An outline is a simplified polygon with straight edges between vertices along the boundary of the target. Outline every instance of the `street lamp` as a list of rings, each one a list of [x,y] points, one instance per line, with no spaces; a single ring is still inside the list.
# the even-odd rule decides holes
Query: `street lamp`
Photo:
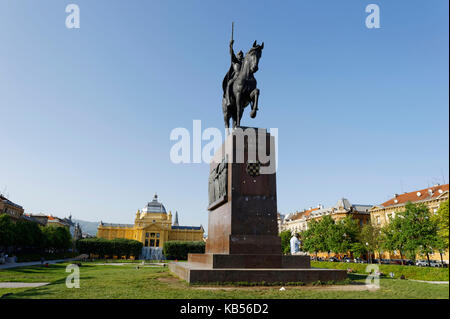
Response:
[[[368,254],[368,262],[371,263],[372,263],[371,260],[371,255],[369,249],[369,244],[367,241],[366,243]]]

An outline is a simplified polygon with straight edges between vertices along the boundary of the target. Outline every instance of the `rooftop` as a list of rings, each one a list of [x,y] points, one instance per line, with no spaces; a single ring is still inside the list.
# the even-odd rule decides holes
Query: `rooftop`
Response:
[[[18,208],[23,209],[23,207],[17,204],[16,204],[8,199],[4,196],[0,194],[0,201],[1,201],[11,206],[13,206]]]
[[[163,204],[159,202],[158,201],[158,197],[156,193],[152,201],[147,203],[147,204],[142,210],[142,212],[147,213],[166,213],[166,210]]]
[[[385,202],[381,204],[382,207],[386,207],[396,205],[406,204],[408,202],[415,202],[433,199],[436,198],[449,191],[449,183],[444,185],[436,185],[431,187],[402,194],[395,194],[394,197]]]

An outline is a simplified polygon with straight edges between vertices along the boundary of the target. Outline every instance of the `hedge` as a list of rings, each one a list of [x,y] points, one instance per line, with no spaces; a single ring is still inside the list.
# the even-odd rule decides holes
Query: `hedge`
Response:
[[[22,253],[16,254],[17,260],[15,261],[20,262],[42,261],[41,260],[41,258],[44,258],[44,262],[51,260],[73,258],[79,255],[78,253],[74,252],[66,252],[62,253],[46,253],[42,254],[36,253]]]
[[[201,241],[168,241],[164,243],[163,249],[163,253],[167,259],[172,260],[178,259],[176,260],[186,260],[189,253],[205,253],[205,242]]]
[[[102,238],[87,238],[85,239],[81,239],[76,242],[76,246],[79,253],[84,254],[93,254],[102,257],[106,255],[111,256],[115,255],[120,256],[127,256],[125,257],[133,256],[138,258],[141,253],[143,244],[139,241],[127,239],[114,239],[110,240]]]
[[[378,266],[381,273],[388,277],[390,272],[394,272],[394,278],[400,278],[403,274],[407,279],[431,281],[449,281],[449,268],[424,267],[400,265],[378,264],[371,264]],[[311,261],[311,266],[314,268],[339,269],[347,270],[348,269],[352,269],[354,273],[368,275],[366,271],[368,264],[349,263],[339,262]]]

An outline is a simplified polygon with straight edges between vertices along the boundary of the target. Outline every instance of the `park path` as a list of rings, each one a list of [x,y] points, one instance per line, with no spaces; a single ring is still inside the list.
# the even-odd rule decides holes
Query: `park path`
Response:
[[[48,284],[50,283],[35,283],[17,282],[0,282],[0,288],[31,288],[43,286]]]
[[[409,279],[409,281],[420,282],[428,283],[433,284],[449,284],[449,281],[433,281],[417,280],[413,280]]]
[[[0,270],[2,269],[6,269],[20,267],[32,266],[41,264],[41,261],[34,261],[30,262],[12,263],[0,264]],[[45,262],[44,263],[52,264],[57,263],[75,260],[74,258],[70,258],[66,259],[48,260],[43,261]]]

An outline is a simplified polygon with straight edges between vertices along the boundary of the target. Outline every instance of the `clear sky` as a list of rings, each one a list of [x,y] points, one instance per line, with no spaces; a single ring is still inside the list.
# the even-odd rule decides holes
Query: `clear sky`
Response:
[[[277,187],[279,212],[286,213],[322,204],[333,205],[341,196],[359,204],[378,204],[400,192],[411,191],[449,180],[449,83],[448,1],[211,1],[39,0],[0,0],[0,189],[29,213],[44,212],[62,217],[71,214],[76,218],[93,221],[132,223],[136,212],[157,192],[166,209],[179,212],[181,225],[207,225],[208,164],[173,164],[168,156],[174,142],[169,139],[170,131],[178,126],[192,130],[193,119],[202,120],[202,126],[223,128],[221,105],[221,82],[229,66],[228,44],[231,31],[231,21],[235,21],[235,49],[247,52],[254,40],[266,42],[256,77],[261,91],[260,110],[256,119],[250,119],[246,110],[242,125],[279,129]],[[68,3],[77,3],[81,11],[81,29],[67,29],[65,8]],[[365,6],[371,3],[380,5],[381,29],[367,29]]]

